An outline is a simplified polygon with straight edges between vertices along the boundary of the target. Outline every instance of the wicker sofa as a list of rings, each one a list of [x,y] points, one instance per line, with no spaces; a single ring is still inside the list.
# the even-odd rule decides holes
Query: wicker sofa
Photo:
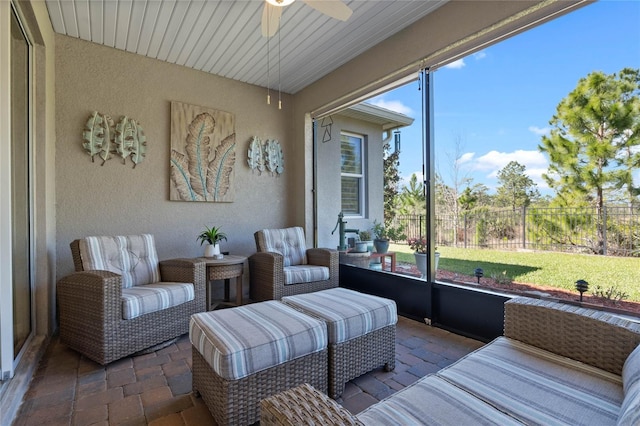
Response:
[[[206,264],[196,259],[178,259],[158,261],[153,236],[148,234],[128,236],[88,237],[71,242],[71,250],[76,272],[62,278],[57,282],[57,293],[61,341],[87,357],[103,365],[187,333],[191,315],[205,310],[206,300]]]
[[[390,425],[403,424],[498,424],[633,425],[640,425],[640,323],[599,311],[553,302],[527,298],[515,298],[505,304],[505,334],[435,374],[427,376],[354,416],[323,394],[305,384],[262,401],[261,424],[340,424]]]

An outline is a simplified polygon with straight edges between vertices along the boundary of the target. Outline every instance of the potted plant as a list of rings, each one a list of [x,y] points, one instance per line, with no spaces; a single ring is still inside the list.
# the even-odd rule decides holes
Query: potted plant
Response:
[[[406,239],[406,235],[403,233],[404,229],[404,225],[399,225],[397,228],[390,225],[387,225],[374,221],[373,231],[374,237],[374,245],[378,253],[387,253],[390,239],[396,241]]]
[[[374,247],[373,245],[373,241],[371,233],[369,230],[363,230],[359,232],[359,234],[360,242],[365,243],[367,246],[367,251],[372,252],[373,252]]]
[[[411,238],[407,240],[409,246],[414,252],[416,263],[417,268],[421,273],[421,278],[425,278],[427,271],[427,241],[425,237],[421,237],[419,238]],[[436,246],[435,261],[435,268],[437,271],[439,260],[439,254]]]
[[[220,228],[213,226],[210,228],[205,225],[205,230],[201,232],[197,238],[202,246],[205,242],[206,244],[204,256],[207,257],[213,257],[220,254],[220,250],[219,243],[224,240],[226,241],[227,237],[225,233],[221,232]]]

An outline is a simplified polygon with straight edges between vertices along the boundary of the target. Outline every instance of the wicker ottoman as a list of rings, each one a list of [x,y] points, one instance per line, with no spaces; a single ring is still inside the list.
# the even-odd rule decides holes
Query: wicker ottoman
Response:
[[[395,369],[395,335],[397,319],[397,309],[394,301],[342,288],[336,288],[310,293],[284,297],[281,301],[311,316],[321,319],[327,323],[329,352],[329,396],[335,399],[343,393],[346,382],[383,365],[387,371]]]
[[[309,383],[323,391],[327,389],[327,335],[325,323],[304,314],[277,301],[266,301],[245,306],[195,314],[191,317],[189,334],[192,345],[193,367],[193,392],[199,392],[218,425],[251,424],[259,420],[260,414],[259,406],[260,400],[303,383]]]

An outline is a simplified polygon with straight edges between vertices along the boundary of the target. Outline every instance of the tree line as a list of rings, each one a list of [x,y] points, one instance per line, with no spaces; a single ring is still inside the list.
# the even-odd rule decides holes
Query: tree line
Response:
[[[450,156],[450,184],[446,184],[440,173],[436,173],[435,188],[436,214],[446,214],[458,218],[467,213],[496,208],[519,210],[524,207],[595,208],[597,236],[594,253],[603,254],[606,233],[604,215],[604,204],[626,205],[631,209],[640,203],[640,104],[640,69],[624,68],[618,73],[608,74],[596,71],[579,80],[576,87],[557,105],[555,113],[550,120],[551,131],[542,137],[537,149],[548,157],[549,167],[542,177],[553,191],[553,195],[542,196],[535,182],[527,175],[526,166],[512,160],[497,173],[498,183],[495,193],[491,194],[487,186],[466,176],[459,161],[463,153],[458,139]],[[424,185],[414,173],[404,188],[398,190],[398,171],[399,159],[397,153],[389,154],[387,145],[384,162],[385,178],[385,222],[393,220],[396,215],[425,215],[426,202]]]

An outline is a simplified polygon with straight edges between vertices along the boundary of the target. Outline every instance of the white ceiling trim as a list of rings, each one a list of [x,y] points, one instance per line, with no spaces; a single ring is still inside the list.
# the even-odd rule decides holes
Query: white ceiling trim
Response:
[[[332,19],[298,0],[283,10],[280,31],[270,39],[270,58],[267,57],[267,39],[263,38],[260,30],[263,0],[232,1],[228,0],[46,0],[47,9],[55,32],[248,83],[278,90],[278,73],[283,93],[295,93],[392,35],[438,8],[449,0],[344,0],[354,13],[347,22]]]

